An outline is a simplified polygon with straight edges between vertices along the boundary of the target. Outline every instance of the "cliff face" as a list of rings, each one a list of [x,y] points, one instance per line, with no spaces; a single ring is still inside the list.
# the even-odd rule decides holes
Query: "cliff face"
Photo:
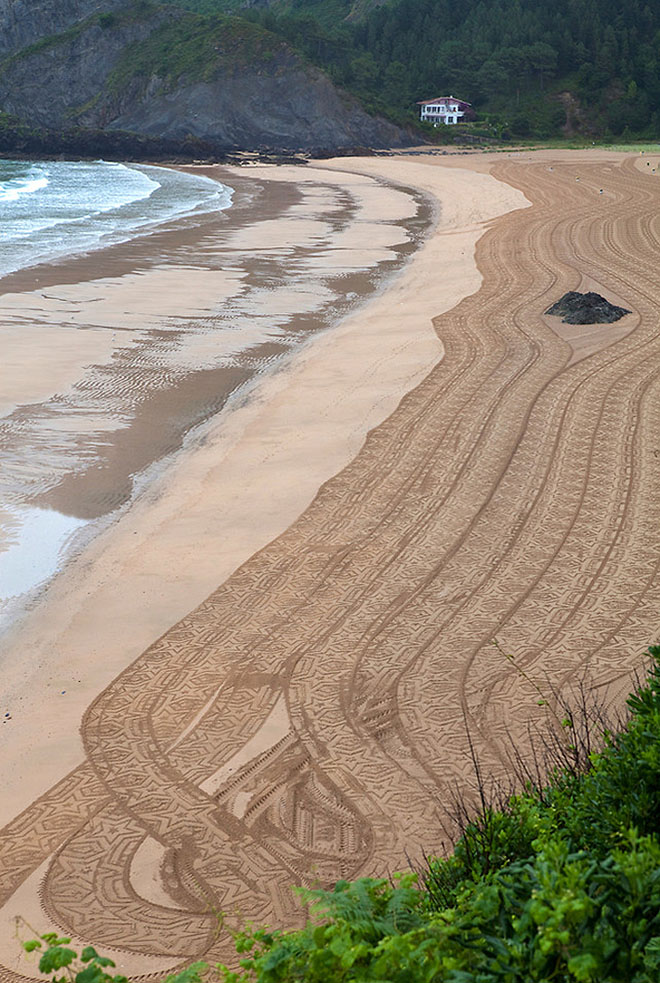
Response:
[[[100,101],[109,77],[124,52],[131,46],[147,38],[167,20],[177,15],[164,9],[148,12],[146,16],[114,16],[108,25],[98,17],[88,18],[61,34],[43,39],[38,46],[24,50],[13,56],[0,67],[0,108],[5,112],[18,116],[30,125],[57,129],[81,122],[97,126],[101,125],[91,112],[86,113],[86,120],[79,120],[82,108]]]
[[[93,0],[49,0],[51,8],[67,7],[69,18],[84,9],[87,17],[0,62],[0,109],[34,126],[62,129],[73,126],[99,130],[119,130],[172,142],[194,138],[221,151],[248,149],[331,151],[358,146],[383,147],[411,142],[400,128],[366,114],[353,99],[338,91],[323,73],[305,63],[281,40],[246,22],[224,17],[203,18],[172,7],[157,7],[143,3],[111,9],[104,0],[102,16],[95,15]],[[19,13],[19,0],[0,0],[1,11]],[[39,7],[44,20],[49,2],[41,0]],[[22,21],[14,16],[15,37]]]
[[[94,14],[119,8],[126,0],[0,0],[0,58],[26,47],[42,38],[60,33],[80,21]]]
[[[345,105],[328,79],[321,74],[304,69],[292,59],[277,76],[255,75],[249,70],[212,83],[199,82],[182,86],[173,91],[159,91],[159,79],[152,79],[154,92],[128,102],[110,122],[109,127],[179,140],[191,136],[204,140],[212,140],[226,149],[328,150],[360,146],[382,147],[404,143],[406,137],[394,126],[368,116],[354,104]]]

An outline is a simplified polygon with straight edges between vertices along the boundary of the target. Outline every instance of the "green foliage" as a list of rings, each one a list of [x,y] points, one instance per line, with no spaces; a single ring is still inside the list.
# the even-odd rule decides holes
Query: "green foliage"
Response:
[[[441,127],[431,132],[418,124],[417,100],[450,92],[472,103],[479,119],[479,138],[503,140],[546,140],[565,131],[624,141],[660,138],[660,7],[641,0],[629,0],[624,6],[612,0],[553,0],[465,0],[458,9],[453,0],[283,0],[267,4],[242,0],[177,0],[171,5],[162,0],[140,0],[117,11],[97,14],[56,37],[48,37],[6,60],[0,71],[18,58],[58,47],[94,22],[104,31],[117,30],[127,19],[154,16],[154,31],[148,39],[128,47],[109,81],[111,91],[120,96],[127,90],[158,78],[164,91],[174,88],[182,78],[206,82],[257,65],[260,72],[277,75],[292,50],[327,73],[335,84],[358,99],[367,111],[413,127],[433,143],[452,143],[456,135]]]
[[[595,851],[601,855],[624,840],[630,827],[644,834],[657,835],[660,830],[660,662],[660,647],[655,646],[648,650],[655,661],[649,672],[646,685],[628,698],[628,706],[632,714],[629,724],[620,734],[606,736],[606,747],[601,753],[592,755],[592,767],[586,775],[579,777],[563,775],[556,776],[550,787],[546,807],[552,822],[562,828],[574,846]]]
[[[55,933],[51,932],[24,943],[24,948],[27,953],[42,949],[44,941],[47,946],[39,958],[39,971],[50,977],[52,983],[129,983],[124,975],[112,975],[107,971],[115,967],[115,963],[107,957],[100,956],[92,945],[85,947],[79,957],[76,951],[67,946],[72,940],[67,937],[60,937]],[[65,971],[60,976],[60,970]]]
[[[453,0],[400,0],[383,4],[350,0],[282,0],[241,11],[239,0],[178,0],[181,5],[204,13],[230,10],[257,21],[292,44],[294,48],[330,74],[333,80],[360,98],[365,106],[403,122],[416,120],[416,100],[450,92],[472,103],[478,111],[497,115],[500,127],[516,137],[546,137],[559,133],[567,118],[557,94],[568,89],[582,105],[584,131],[596,135],[629,133],[647,137],[660,136],[660,8],[643,0],[630,0],[624,5],[612,0],[549,0],[541,5],[535,0],[465,0],[458,8]]]
[[[115,26],[117,22],[117,15],[113,13],[104,13],[100,15],[98,20],[99,26],[105,29],[111,28]]]
[[[653,983],[660,972],[660,721],[660,648],[649,650],[655,661],[646,684],[628,700],[632,717],[620,734],[605,734],[603,750],[591,754],[584,774],[574,768],[570,742],[577,740],[577,724],[569,714],[556,720],[566,733],[567,767],[555,767],[545,788],[532,786],[499,809],[487,807],[466,826],[451,858],[431,861],[423,885],[406,882],[404,895],[385,881],[341,883],[333,894],[318,893],[324,919],[294,933],[247,932],[236,938],[239,953],[250,953],[242,962],[243,975],[224,969],[226,983],[302,981],[336,983],[367,981],[395,983],[523,983],[554,980],[581,983]],[[367,903],[375,887],[383,902],[400,912],[393,930],[381,916],[382,909]]]
[[[165,89],[172,88],[182,77],[189,81],[209,81],[258,64],[261,71],[278,72],[278,57],[285,58],[290,57],[288,47],[281,39],[243,18],[218,15],[208,16],[186,14],[159,25],[145,40],[130,45],[109,77],[107,85],[110,91],[121,92],[137,80],[145,84],[152,78],[158,78]]]
[[[247,975],[225,971],[227,983],[237,983],[252,972],[269,983],[276,981],[302,980],[312,983],[356,978],[381,943],[419,928],[424,923],[423,894],[416,887],[416,874],[396,875],[394,880],[364,878],[352,883],[339,881],[333,891],[303,890],[299,892],[313,910],[313,920],[305,932],[289,933],[242,932],[236,936],[237,952],[250,955],[240,963]]]
[[[209,968],[207,962],[199,961],[179,972],[168,976],[163,983],[203,983],[205,977]]]
[[[364,6],[364,0],[360,3],[356,0],[275,0],[267,5],[279,14],[312,14],[316,21],[326,26],[339,22],[352,14],[357,6]],[[201,13],[237,13],[249,5],[243,0],[177,0],[177,5]],[[373,0],[367,0],[366,8],[373,6]]]
[[[418,922],[406,931],[380,932],[340,916],[328,905],[329,922],[295,933],[241,937],[238,950],[253,949],[250,957],[242,962],[243,974],[226,972],[227,983],[258,979],[259,983],[373,981],[393,983],[487,983],[525,983],[548,980],[652,983],[660,966],[660,848],[657,839],[630,834],[627,844],[601,864],[585,851],[571,852],[567,842],[559,836],[540,840],[535,857],[506,866],[492,877],[464,886],[452,907],[420,920],[418,900],[406,898],[401,907]]]
[[[127,977],[121,974],[110,974],[110,970],[115,968],[115,963],[109,958],[100,955],[92,945],[84,947],[79,956],[76,951],[68,947],[71,939],[67,937],[59,937],[54,931],[23,943],[24,950],[28,953],[42,950],[46,942],[45,951],[40,955],[39,966],[40,972],[49,977],[51,983],[128,983]],[[206,962],[197,962],[177,973],[168,976],[164,983],[202,983],[209,967]],[[60,970],[64,970],[64,974],[60,974]]]

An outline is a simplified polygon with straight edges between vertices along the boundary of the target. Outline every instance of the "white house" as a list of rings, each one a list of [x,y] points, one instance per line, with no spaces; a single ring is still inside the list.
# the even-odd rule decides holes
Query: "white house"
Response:
[[[442,124],[455,124],[459,122],[467,115],[471,115],[471,105],[450,95],[417,102],[420,107],[420,119],[431,123],[435,126]]]

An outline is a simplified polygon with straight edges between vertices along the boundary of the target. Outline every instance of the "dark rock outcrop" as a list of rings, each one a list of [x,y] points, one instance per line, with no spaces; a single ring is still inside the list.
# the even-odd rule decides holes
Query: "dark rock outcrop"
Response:
[[[612,304],[599,294],[593,291],[582,293],[575,291],[569,291],[544,313],[562,317],[563,323],[574,324],[613,323],[631,312],[627,309]]]
[[[126,102],[110,122],[108,127],[179,140],[189,136],[204,140],[211,139],[225,150],[276,148],[281,151],[332,149],[361,146],[386,147],[407,142],[403,132],[384,121],[368,117],[356,103],[344,103],[330,81],[322,73],[303,65],[296,58],[286,58],[278,75],[257,75],[248,70],[214,83],[199,82],[183,84],[173,91],[159,90],[158,80],[154,80],[154,91]]]
[[[84,19],[96,13],[110,12],[125,4],[126,0],[0,0],[0,58],[24,48],[45,37],[58,34]]]

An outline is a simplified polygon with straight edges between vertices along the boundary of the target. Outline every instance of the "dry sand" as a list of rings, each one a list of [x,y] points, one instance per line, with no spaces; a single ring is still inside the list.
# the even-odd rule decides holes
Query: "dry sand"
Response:
[[[223,420],[208,424],[125,514],[68,568],[11,643],[7,679],[21,707],[1,776],[12,793],[5,820],[30,806],[0,834],[4,895],[1,947],[6,967],[15,966],[11,918],[19,913],[118,951],[126,969],[147,972],[202,953],[228,954],[226,940],[215,943],[207,903],[256,918],[296,921],[288,884],[375,872],[405,864],[406,854],[441,843],[447,818],[442,805],[454,780],[469,781],[465,720],[489,770],[505,768],[507,731],[524,736],[536,696],[490,643],[496,637],[533,674],[549,672],[560,686],[589,662],[612,698],[658,628],[658,456],[654,450],[660,356],[655,313],[660,296],[655,274],[660,186],[632,160],[605,153],[529,155],[368,159],[328,162],[323,172],[383,177],[434,194],[443,205],[438,230],[382,295],[308,346]],[[634,311],[620,325],[569,332],[541,312],[565,290],[592,287]],[[99,692],[83,723],[85,764],[75,731],[81,714]],[[274,179],[294,183],[300,175],[280,169]]]

